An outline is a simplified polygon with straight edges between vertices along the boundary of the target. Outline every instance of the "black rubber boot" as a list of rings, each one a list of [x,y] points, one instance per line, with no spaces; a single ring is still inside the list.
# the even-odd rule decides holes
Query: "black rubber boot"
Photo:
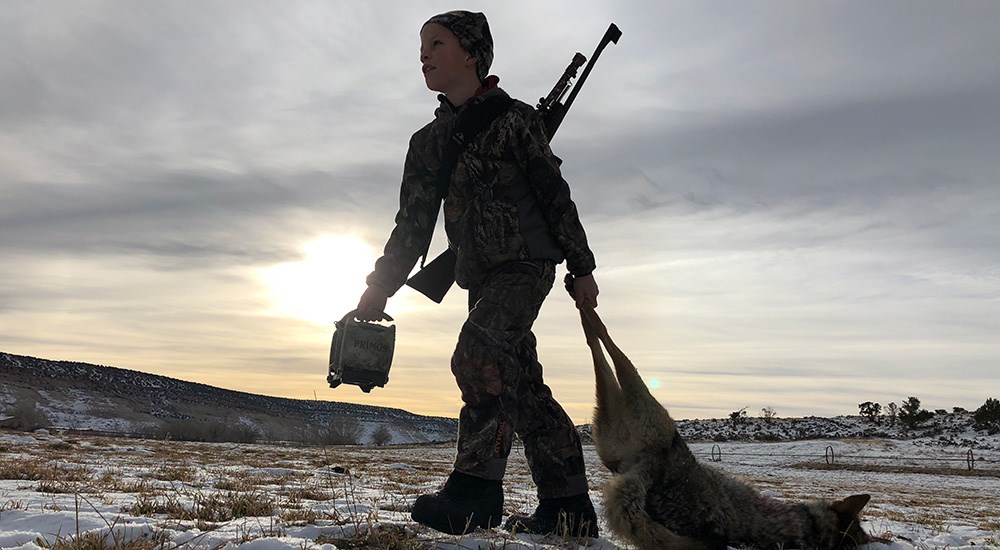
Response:
[[[508,520],[505,527],[508,531],[547,535],[551,534],[562,537],[583,537],[598,538],[598,532],[597,515],[588,494],[584,494],[571,497],[548,499],[540,499],[540,503],[530,516],[518,515],[512,515]]]
[[[439,531],[456,535],[468,533],[479,527],[486,529],[499,525],[502,517],[504,498],[502,484],[499,480],[488,480],[455,471],[451,473],[443,489],[435,493],[418,497],[414,503],[411,514],[413,520]]]

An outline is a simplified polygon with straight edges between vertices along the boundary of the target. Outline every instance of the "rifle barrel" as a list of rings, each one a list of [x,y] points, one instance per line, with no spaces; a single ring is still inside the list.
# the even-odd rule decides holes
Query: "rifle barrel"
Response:
[[[619,28],[612,22],[602,39],[580,77],[573,88],[565,103],[566,111],[572,105],[578,92],[587,78],[600,54],[610,42],[617,44],[622,34]]]

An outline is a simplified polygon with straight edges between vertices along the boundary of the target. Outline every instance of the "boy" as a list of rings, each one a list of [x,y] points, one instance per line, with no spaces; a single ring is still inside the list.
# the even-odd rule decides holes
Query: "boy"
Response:
[[[596,306],[598,288],[591,273],[596,266],[568,187],[549,148],[541,120],[530,105],[514,101],[470,141],[458,157],[443,199],[446,233],[457,258],[455,273],[457,284],[469,292],[469,316],[462,329],[450,364],[463,398],[454,468],[442,490],[416,499],[411,513],[414,520],[441,531],[455,534],[499,525],[503,510],[502,479],[515,432],[521,437],[540,501],[530,516],[512,516],[505,527],[521,532],[570,534],[597,537],[597,518],[589,496],[580,439],[571,421],[544,383],[531,327],[554,281],[556,265],[565,259],[573,277],[577,307],[586,302]],[[359,320],[380,320],[387,301],[403,284],[418,258],[426,253],[443,194],[438,185],[444,151],[457,120],[490,101],[511,100],[488,71],[493,58],[492,39],[484,14],[455,10],[432,17],[420,30],[420,59],[427,88],[441,93],[434,120],[412,136],[405,164],[396,224],[357,307]]]

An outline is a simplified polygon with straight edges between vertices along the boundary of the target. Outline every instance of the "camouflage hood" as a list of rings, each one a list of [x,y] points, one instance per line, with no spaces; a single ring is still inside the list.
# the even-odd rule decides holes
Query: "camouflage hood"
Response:
[[[440,24],[453,33],[457,37],[462,48],[476,59],[477,74],[480,81],[485,81],[493,59],[493,41],[487,20],[483,13],[458,10],[444,13],[431,17],[424,25],[432,23]]]

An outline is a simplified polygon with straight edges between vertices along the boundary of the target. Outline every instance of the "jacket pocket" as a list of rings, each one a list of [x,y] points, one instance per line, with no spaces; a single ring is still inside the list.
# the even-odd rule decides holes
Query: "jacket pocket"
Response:
[[[476,235],[475,244],[488,263],[524,259],[524,242],[520,232],[518,212],[515,206],[511,204],[495,200],[482,203],[480,214],[480,219],[475,231]]]

